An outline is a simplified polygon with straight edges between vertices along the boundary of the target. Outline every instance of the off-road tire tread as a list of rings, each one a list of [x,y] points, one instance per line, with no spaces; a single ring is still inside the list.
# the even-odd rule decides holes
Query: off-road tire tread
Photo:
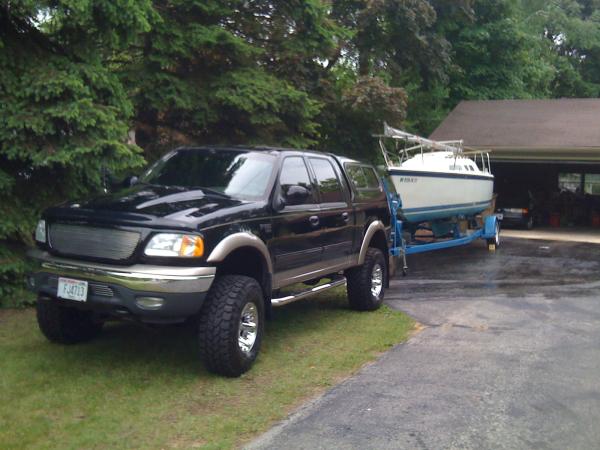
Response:
[[[378,248],[369,247],[367,251],[364,263],[360,266],[349,269],[346,273],[348,299],[350,307],[355,310],[362,311],[370,311],[378,309],[382,304],[385,292],[385,281],[379,300],[374,300],[371,291],[371,279],[372,269],[376,262],[379,262],[384,272],[384,281],[387,276],[387,268],[383,254]]]
[[[200,354],[208,370],[214,373],[230,377],[238,377],[249,369],[252,365],[260,348],[264,326],[264,308],[261,287],[255,279],[240,275],[224,275],[215,280],[206,298],[199,317],[199,330],[198,334]],[[237,332],[239,324],[239,315],[247,300],[254,292],[257,297],[256,304],[259,315],[259,327],[257,339],[250,357],[243,357],[238,349],[237,336],[232,343],[233,335]]]
[[[93,339],[101,332],[103,323],[95,320],[92,312],[76,309],[53,303],[53,300],[38,300],[36,309],[38,325],[45,337],[52,342],[68,345],[85,342]]]

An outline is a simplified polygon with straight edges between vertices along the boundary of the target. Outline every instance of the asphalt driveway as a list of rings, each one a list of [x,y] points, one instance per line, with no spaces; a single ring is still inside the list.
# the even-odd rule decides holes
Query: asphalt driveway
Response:
[[[488,253],[483,243],[435,253],[412,256],[409,261],[410,273],[407,278],[396,278],[387,294],[388,305],[406,312],[426,327],[406,343],[395,347],[376,362],[302,409],[253,443],[252,448],[295,449],[335,448],[354,449],[418,448],[429,449],[466,448],[478,449],[493,448],[585,449],[600,448],[600,246],[581,243],[506,239],[497,253]]]

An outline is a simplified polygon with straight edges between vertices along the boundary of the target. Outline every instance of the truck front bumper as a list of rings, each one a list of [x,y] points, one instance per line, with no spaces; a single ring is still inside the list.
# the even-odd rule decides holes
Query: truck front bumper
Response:
[[[51,301],[60,302],[65,305],[121,317],[131,317],[149,323],[170,323],[179,322],[199,312],[205,297],[215,279],[216,267],[181,267],[148,265],[116,266],[84,262],[70,259],[56,257],[46,252],[36,249],[28,252],[28,258],[35,268],[27,276],[27,287],[38,294],[41,301]],[[57,298],[58,277],[65,277],[88,282],[88,293],[85,302]]]

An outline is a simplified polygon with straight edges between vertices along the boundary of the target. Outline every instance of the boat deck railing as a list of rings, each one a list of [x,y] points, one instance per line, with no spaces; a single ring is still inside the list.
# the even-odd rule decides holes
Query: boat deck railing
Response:
[[[423,156],[425,152],[443,151],[452,153],[455,161],[459,155],[471,158],[479,167],[478,160],[478,156],[481,164],[480,169],[485,173],[491,173],[490,164],[489,153],[481,151],[472,151],[464,152],[463,140],[443,141],[435,141],[391,127],[386,123],[384,123],[384,134],[373,136],[379,138],[379,146],[386,164],[388,168],[401,166],[403,162],[407,160],[418,152]],[[385,142],[391,139],[394,143],[394,150],[388,150]]]

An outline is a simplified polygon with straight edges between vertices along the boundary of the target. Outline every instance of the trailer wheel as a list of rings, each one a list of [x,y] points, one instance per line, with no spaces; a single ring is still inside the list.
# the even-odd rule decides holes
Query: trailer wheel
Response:
[[[489,247],[494,249],[500,246],[500,225],[498,221],[496,221],[495,226],[495,230],[494,237],[491,238],[487,240],[488,245]]]
[[[377,310],[382,304],[385,291],[385,282],[387,274],[387,269],[384,256],[380,249],[370,247],[368,250],[363,265],[350,269],[346,272],[347,284],[347,292],[350,307],[355,310],[364,311]]]

